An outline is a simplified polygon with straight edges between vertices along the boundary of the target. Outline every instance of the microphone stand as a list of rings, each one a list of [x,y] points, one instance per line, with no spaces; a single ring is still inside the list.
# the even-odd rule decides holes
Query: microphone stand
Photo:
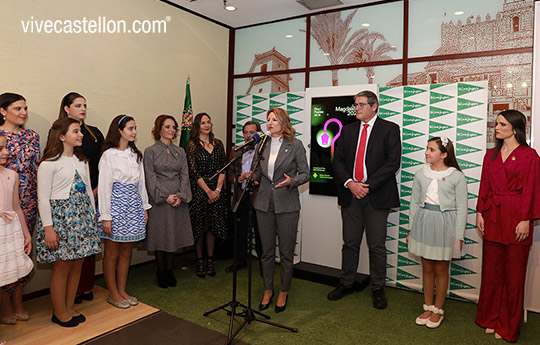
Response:
[[[248,249],[247,258],[248,280],[248,306],[239,304],[244,307],[243,312],[236,315],[243,317],[244,320],[240,326],[232,333],[233,322],[235,314],[234,309],[230,312],[231,316],[229,326],[229,331],[227,345],[231,344],[234,339],[245,326],[253,321],[257,321],[263,323],[276,327],[288,330],[294,333],[298,333],[298,329],[290,327],[269,321],[270,317],[253,309],[252,306],[252,263],[251,248],[253,229],[253,209],[251,200],[253,196],[253,172],[248,179],[245,187],[239,199],[233,208],[233,212],[235,215],[235,237],[236,235],[236,213],[240,204],[245,196],[246,192],[250,194],[250,199],[246,201],[248,204],[249,212],[248,221]],[[255,157],[256,161],[252,171],[255,172],[260,164],[260,161],[265,159],[262,155],[266,141],[263,141],[258,149],[257,149]],[[266,319],[256,318],[255,314],[260,315]],[[236,277],[236,264],[235,267],[233,277]]]
[[[265,318],[269,319],[270,317],[257,311],[253,311],[250,304],[252,299],[249,296],[249,301],[247,306],[237,301],[237,230],[238,223],[237,214],[237,210],[244,197],[246,191],[251,184],[246,183],[246,187],[243,191],[240,197],[233,208],[234,220],[233,243],[233,268],[232,300],[228,302],[202,314],[205,317],[219,310],[225,310],[230,317],[228,338],[231,340],[235,337],[232,336],[233,326],[235,316],[242,316],[244,312],[237,313],[236,309],[241,307],[244,311],[249,309]],[[212,180],[217,176],[250,149],[254,149],[253,145],[246,145],[241,151],[241,153],[232,159],[222,168],[209,179]],[[251,233],[253,226],[250,212],[248,234],[249,243],[251,243]],[[248,252],[249,278],[251,281],[251,256]],[[250,204],[250,211],[251,213],[251,202],[247,202]],[[251,187],[250,189],[250,195],[252,195]],[[248,294],[250,295],[251,291],[249,290]],[[231,308],[229,310],[225,308]]]

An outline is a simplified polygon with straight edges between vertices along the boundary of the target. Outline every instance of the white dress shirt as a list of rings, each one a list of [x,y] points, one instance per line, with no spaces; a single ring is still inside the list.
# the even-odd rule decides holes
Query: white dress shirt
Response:
[[[87,163],[79,160],[75,155],[71,156],[66,156],[62,155],[57,161],[43,161],[39,166],[37,176],[38,207],[43,227],[49,226],[53,225],[51,205],[49,200],[57,200],[68,199],[75,176],[75,171],[77,171],[86,185],[86,191],[90,199],[91,206],[95,205],[94,198],[91,187],[89,168]]]
[[[147,210],[151,208],[149,202],[145,184],[144,173],[144,168],[142,162],[137,163],[137,154],[129,148],[123,151],[112,147],[104,152],[99,162],[98,200],[100,216],[100,220],[112,220],[110,208],[111,204],[111,198],[113,183],[118,182],[126,184],[134,184],[138,185],[139,193],[142,199],[143,209]]]

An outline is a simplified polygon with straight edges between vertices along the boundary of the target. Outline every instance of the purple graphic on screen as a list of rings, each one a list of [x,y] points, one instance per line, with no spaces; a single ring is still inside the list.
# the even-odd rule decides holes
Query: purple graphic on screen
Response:
[[[342,123],[338,120],[334,118],[331,118],[325,123],[323,128],[324,132],[321,136],[321,140],[325,146],[326,145],[327,145],[330,137],[327,133],[327,128],[329,124],[333,122],[337,123],[339,127],[339,131],[338,132],[333,138],[331,144],[331,157],[333,160],[334,154],[334,147],[335,141],[339,138],[341,131],[343,127]]]

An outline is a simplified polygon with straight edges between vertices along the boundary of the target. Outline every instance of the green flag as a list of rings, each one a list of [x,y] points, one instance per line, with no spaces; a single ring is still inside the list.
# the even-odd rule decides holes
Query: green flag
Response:
[[[180,142],[180,147],[186,149],[190,134],[193,122],[193,114],[191,98],[190,85],[190,80],[189,75],[186,82],[186,87],[184,105],[182,119],[182,124]]]

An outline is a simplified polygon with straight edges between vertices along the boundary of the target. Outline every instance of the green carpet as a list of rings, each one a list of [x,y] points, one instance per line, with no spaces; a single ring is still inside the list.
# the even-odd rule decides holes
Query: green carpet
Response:
[[[271,317],[271,321],[300,329],[297,334],[257,322],[247,325],[236,338],[253,345],[312,345],[329,344],[333,345],[382,344],[500,344],[505,342],[484,333],[474,322],[477,304],[447,299],[445,305],[445,319],[438,329],[432,330],[414,324],[414,320],[422,312],[423,294],[392,288],[385,289],[389,305],[386,310],[377,310],[372,307],[371,293],[369,289],[349,295],[339,301],[328,301],[326,296],[333,287],[293,278],[287,310],[279,314],[275,314],[272,307],[264,312]],[[179,285],[174,288],[162,289],[156,286],[155,263],[142,264],[130,270],[128,281],[128,292],[145,303],[181,318],[227,335],[229,319],[225,311],[218,311],[204,318],[203,313],[231,301],[232,275],[223,271],[232,261],[216,261],[217,276],[201,279],[195,276],[193,255],[186,254],[176,258],[175,267],[188,266],[174,270]],[[528,312],[528,323],[522,323],[519,344],[540,344],[540,314]],[[257,307],[261,299],[263,287],[258,265],[253,264],[253,307]],[[239,270],[237,300],[247,305],[247,270]],[[275,289],[279,289],[279,266],[276,267]],[[105,287],[103,277],[96,282]],[[237,318],[236,327],[244,319]]]

